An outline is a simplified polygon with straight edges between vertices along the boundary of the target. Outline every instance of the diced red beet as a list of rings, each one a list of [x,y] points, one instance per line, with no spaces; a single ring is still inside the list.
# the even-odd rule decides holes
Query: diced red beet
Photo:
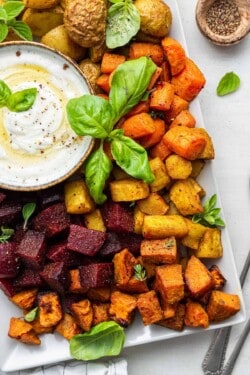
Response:
[[[37,215],[34,219],[33,222],[34,229],[38,231],[45,232],[47,237],[52,237],[57,235],[68,229],[70,222],[69,216],[66,211],[64,203],[57,203],[46,208],[39,213]]]
[[[18,257],[15,252],[16,248],[16,247],[15,243],[11,242],[7,242],[3,243],[0,243],[0,278],[12,278],[16,277],[19,271],[20,267],[20,262]]]
[[[22,210],[22,206],[20,203],[16,202],[4,202],[0,207],[0,226],[4,225],[8,225],[17,223],[18,220],[21,219],[22,213],[21,215]]]
[[[63,187],[62,185],[57,185],[50,188],[39,191],[39,195],[38,197],[40,205],[43,208],[47,207],[50,205],[65,201],[64,200],[64,196]]]
[[[19,226],[18,224],[15,231],[15,232],[11,238],[12,242],[16,242],[14,243],[19,244],[23,238],[26,232],[26,231],[27,230],[23,229],[23,225]]]
[[[107,201],[103,206],[101,209],[102,216],[105,224],[108,230],[120,233],[129,233],[133,232],[134,228],[134,218],[133,213],[129,208],[128,206],[124,204],[111,201]]]
[[[88,256],[94,256],[99,250],[103,244],[106,238],[106,233],[101,231],[93,230],[77,225],[71,224],[69,234],[67,241],[67,246],[69,250],[75,251]]]
[[[63,241],[63,242],[56,243],[50,246],[48,250],[47,251],[46,256],[50,261],[57,262],[64,262],[64,264],[68,267],[77,266],[83,264],[84,256],[81,254],[74,251],[69,250],[67,247],[67,241]]]
[[[52,262],[54,263],[49,263],[44,266],[43,270],[39,272],[40,275],[50,288],[56,291],[61,294],[62,294],[68,289],[69,283],[69,277],[67,268],[63,262]]]
[[[141,242],[143,238],[142,236],[135,233],[123,234],[122,232],[119,236],[122,247],[124,250],[124,248],[128,248],[131,253],[135,256],[139,256],[140,254],[140,250]]]
[[[17,248],[16,253],[21,259],[24,264],[28,267],[38,270],[42,268],[45,260],[46,242],[46,238],[44,233],[32,230],[27,230],[23,238]]]
[[[37,271],[27,268],[23,268],[25,269],[21,270],[17,277],[14,280],[13,284],[17,289],[21,290],[25,288],[42,287],[46,284],[44,282]]]
[[[111,285],[113,281],[114,273],[113,263],[111,262],[107,262],[103,263],[93,263],[88,265],[84,265],[79,267],[81,282],[84,286],[92,288],[109,286]]]
[[[17,293],[15,286],[13,284],[13,279],[4,278],[0,278],[0,288],[4,293],[7,297],[11,297]]]
[[[0,205],[6,198],[6,193],[1,190],[0,193]]]
[[[140,253],[140,245],[142,240],[142,236],[132,233],[123,234],[123,233],[108,232],[107,234],[107,238],[100,250],[99,255],[104,258],[113,258],[114,255],[118,252],[125,248],[128,248],[130,252],[134,255],[138,256]]]

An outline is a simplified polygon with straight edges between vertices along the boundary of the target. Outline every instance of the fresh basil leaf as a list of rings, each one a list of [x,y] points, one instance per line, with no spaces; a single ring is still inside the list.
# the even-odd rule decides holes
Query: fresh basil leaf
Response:
[[[12,93],[7,99],[6,105],[10,111],[19,112],[25,111],[29,109],[33,104],[36,98],[37,93],[37,89],[35,88],[29,88],[23,90]]]
[[[217,200],[217,196],[218,195],[214,194],[204,203],[203,208],[203,212],[199,213],[200,214],[193,215],[192,220],[195,223],[200,223],[204,225],[205,226],[212,226],[210,227],[219,226],[224,227],[225,225],[224,221],[219,217],[219,215],[221,211],[221,209],[215,207]]]
[[[155,177],[150,168],[148,160],[148,156],[146,150],[132,139],[128,137],[124,136],[121,130],[116,130],[111,133],[112,140],[111,145],[111,151],[114,158],[117,164],[127,173],[131,176],[135,178],[144,180],[144,182],[149,183],[153,182]]]
[[[156,65],[152,61],[152,60],[146,57],[142,57],[137,59],[128,61],[122,64],[116,69],[112,79],[111,89],[109,95],[109,102],[113,109],[115,118],[115,122],[119,120],[123,116],[134,106],[140,101],[144,94],[147,88],[150,81],[152,75],[156,69]]]
[[[112,110],[109,102],[103,98],[91,95],[85,95],[78,98],[70,99],[67,104],[66,109],[68,120],[73,130],[79,135],[89,135],[99,139],[103,139],[107,137],[113,126],[112,117],[113,119]]]
[[[10,95],[11,95],[11,91],[7,84],[4,81],[0,80],[0,108],[6,105],[7,100]]]
[[[237,75],[233,72],[228,72],[220,80],[216,90],[218,96],[222,96],[226,95],[235,91],[239,88],[240,84],[240,79],[238,75]]]
[[[23,229],[26,229],[28,221],[34,212],[36,208],[36,203],[32,202],[28,202],[30,203],[25,204],[22,209],[22,215],[24,220]]]
[[[22,2],[18,1],[8,1],[2,5],[3,9],[6,11],[7,15],[7,20],[10,20],[18,16],[22,11],[25,7],[25,6]]]
[[[6,24],[2,23],[0,23],[0,42],[4,41],[6,38],[8,34],[9,30],[8,31],[8,26]]]
[[[108,10],[107,24],[106,31],[106,44],[108,48],[112,49],[126,45],[132,38],[132,37],[136,35],[140,28],[140,16],[139,12],[134,4],[132,0],[122,2],[118,2],[112,5]]]
[[[0,21],[7,21],[7,14],[5,10],[1,5],[0,7]]]
[[[22,21],[14,21],[16,22],[12,22],[12,23],[10,26],[13,30],[20,38],[24,40],[31,41],[33,40],[32,32],[30,28],[27,24]]]
[[[28,322],[32,322],[38,317],[39,309],[40,308],[36,307],[30,311],[26,314],[24,316],[24,320]]]
[[[0,236],[0,243],[3,243],[8,241],[14,233],[14,229],[3,226],[1,226],[1,232],[2,232]]]
[[[105,185],[105,183],[109,176],[112,169],[112,163],[103,150],[102,144],[98,149],[91,154],[88,158],[85,165],[85,176],[87,185],[89,189],[91,195],[97,204],[101,204],[105,202],[107,198],[103,192]]]
[[[119,355],[122,349],[125,340],[125,336],[124,329],[114,321],[100,323],[95,326],[88,332],[81,334],[75,335],[70,341],[70,352],[73,358],[80,360],[96,360],[96,359],[108,356],[115,356]]]

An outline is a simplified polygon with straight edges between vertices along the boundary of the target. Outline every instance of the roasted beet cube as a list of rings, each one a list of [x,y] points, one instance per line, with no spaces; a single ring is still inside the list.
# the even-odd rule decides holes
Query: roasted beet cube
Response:
[[[22,216],[21,211],[22,213],[22,206],[20,203],[14,202],[4,202],[0,207],[0,226],[2,225],[6,225],[15,224]]]
[[[15,286],[13,285],[13,281],[12,279],[4,278],[0,278],[0,290],[2,290],[7,297],[11,297],[17,293]]]
[[[11,242],[7,242],[3,243],[0,243],[0,278],[12,278],[16,277],[19,271],[20,267],[20,262],[18,257],[15,252],[16,251],[16,247],[15,243]]]
[[[100,257],[110,258],[114,258],[112,257],[118,252],[125,248],[128,248],[130,252],[134,255],[139,255],[140,253],[140,245],[142,240],[142,236],[132,233],[122,234],[124,233],[107,232],[107,237],[104,243],[99,252]]]
[[[57,203],[46,208],[36,215],[33,221],[34,228],[35,230],[45,232],[47,237],[52,237],[59,234],[68,229],[70,223],[69,216],[66,211],[64,203]]]
[[[39,197],[38,197],[40,205],[43,208],[47,207],[50,205],[65,201],[64,200],[64,196],[63,185],[57,185],[50,188],[42,190],[39,193]]]
[[[94,256],[99,250],[103,244],[106,238],[106,233],[100,231],[88,229],[82,226],[71,224],[68,238],[67,245],[68,249],[75,251],[88,256]]]
[[[45,234],[44,233],[32,230],[27,230],[23,238],[17,248],[16,253],[20,257],[22,261],[26,266],[37,270],[42,268],[45,260],[46,242]]]
[[[12,237],[11,238],[12,242],[14,242],[19,245],[22,240],[26,232],[26,231],[23,227],[23,225],[17,225],[16,229]]]
[[[120,233],[129,233],[133,232],[134,228],[134,218],[132,210],[126,205],[124,204],[111,201],[107,201],[104,205],[101,210],[103,219],[106,226],[108,230]]]
[[[77,266],[82,264],[83,262],[83,255],[74,251],[69,250],[67,247],[67,241],[62,241],[64,242],[57,243],[50,246],[47,252],[46,256],[50,261],[55,262],[64,262],[64,264],[68,267]]]
[[[40,275],[50,288],[56,291],[61,294],[63,294],[66,289],[67,291],[69,284],[69,279],[68,272],[67,268],[63,262],[55,262],[53,263],[49,263],[44,266],[43,270],[39,272]]]
[[[79,267],[81,282],[84,286],[92,288],[103,287],[110,286],[111,285],[113,281],[114,273],[113,263],[111,262],[106,262],[104,263],[93,263],[88,265],[84,265]]]
[[[136,256],[139,256],[140,254],[140,250],[141,242],[143,238],[142,236],[135,233],[123,234],[121,233],[119,236],[120,242],[122,246],[122,249],[127,248],[128,248],[131,253]]]
[[[21,270],[18,275],[14,280],[13,285],[20,290],[20,289],[38,287],[36,288],[42,287],[46,284],[44,282],[37,271],[32,269],[26,268],[22,270]]]
[[[0,205],[6,198],[6,193],[1,190],[0,191]]]

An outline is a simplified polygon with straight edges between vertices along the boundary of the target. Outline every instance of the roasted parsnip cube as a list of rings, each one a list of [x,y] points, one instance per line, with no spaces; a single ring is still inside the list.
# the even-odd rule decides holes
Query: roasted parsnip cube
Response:
[[[191,301],[191,300],[186,303],[186,308],[184,321],[186,326],[207,328],[209,325],[209,318],[207,313],[203,307],[199,302]]]
[[[188,228],[184,219],[181,215],[146,215],[144,219],[142,230],[143,237],[149,239],[159,239],[174,236],[178,238],[185,236],[188,232]]]
[[[195,251],[195,255],[200,258],[218,258],[222,257],[223,253],[223,248],[221,238],[221,233],[220,229],[216,228],[208,228],[205,232],[199,244],[199,248]]]
[[[225,292],[217,290],[213,290],[211,293],[209,301],[207,308],[207,311],[210,321],[221,321],[226,319],[236,314],[240,309],[240,300],[238,295],[225,293]]]
[[[71,310],[75,319],[77,323],[84,331],[88,332],[91,328],[93,320],[93,309],[91,303],[88,299],[84,299],[80,301],[72,304],[71,306]]]
[[[188,229],[188,234],[185,236],[181,238],[181,243],[185,246],[192,249],[197,250],[198,250],[200,242],[203,236],[207,229],[208,228],[199,223],[195,223],[191,221],[193,220],[187,219],[185,217],[185,221],[187,225]]]
[[[15,318],[13,316],[10,320],[9,330],[8,332],[8,336],[12,338],[20,341],[26,344],[36,345],[40,345],[41,341],[34,331],[32,325],[19,318]]]
[[[140,251],[142,259],[148,262],[159,264],[160,263],[165,263],[167,264],[176,263],[177,259],[177,246],[175,237],[174,236],[161,239],[150,240],[144,239],[141,243],[141,247]]]
[[[167,171],[169,176],[173,179],[185,179],[189,177],[192,171],[192,162],[176,154],[171,154],[165,161]]]
[[[92,229],[104,232],[106,231],[106,228],[101,214],[100,209],[94,209],[93,211],[89,213],[84,215],[84,221],[85,225],[88,229]]]
[[[55,329],[56,332],[60,334],[68,340],[70,340],[73,336],[82,332],[82,330],[78,324],[76,322],[73,316],[67,313],[66,312],[63,316],[62,320],[58,323]]]
[[[84,181],[82,180],[73,180],[75,181],[70,181],[66,183],[64,187],[65,197],[65,201],[66,209],[69,214],[83,214],[91,212],[95,207],[95,204],[88,191],[88,189]]]
[[[207,292],[212,289],[214,284],[213,279],[209,271],[203,263],[196,256],[192,255],[189,260],[186,267],[184,275],[186,285],[192,297],[199,298]]]
[[[137,234],[141,234],[142,232],[142,228],[145,215],[139,208],[137,204],[134,209],[134,232]]]
[[[25,310],[30,310],[33,306],[36,300],[38,292],[38,290],[37,288],[33,288],[31,289],[24,290],[22,291],[17,293],[13,296],[10,298],[12,302],[22,309]]]
[[[111,303],[110,307],[109,312],[111,319],[115,321],[119,324],[124,327],[126,327],[130,324],[131,324],[134,317],[135,310],[137,306],[137,298],[129,294],[118,291],[114,291],[111,295]]]
[[[182,272],[182,266],[179,264],[171,264],[169,265],[164,265],[156,267],[155,289],[161,296],[165,303],[173,304],[180,301],[184,296],[184,282]]]
[[[54,292],[50,292],[46,293],[41,293],[38,297],[39,317],[40,325],[46,327],[50,327],[54,326],[59,323],[59,322],[62,318],[63,314],[62,312],[62,308],[58,295]]]
[[[137,307],[142,318],[144,325],[149,325],[155,323],[163,319],[163,313],[156,293],[154,290],[148,291],[150,292],[140,294],[137,301]]]
[[[150,189],[152,192],[156,192],[161,190],[167,186],[170,182],[171,180],[167,172],[166,167],[163,161],[158,157],[155,158],[149,161],[150,167],[155,177],[155,180],[151,183],[150,184]]]
[[[153,215],[162,215],[166,214],[169,208],[169,206],[161,195],[155,192],[151,192],[149,196],[143,199],[137,201],[137,204],[139,208],[144,214]]]
[[[115,202],[120,202],[133,201],[145,198],[149,195],[149,188],[147,184],[143,181],[130,178],[126,179],[120,180],[110,182],[109,187],[110,185],[110,191],[112,199]]]

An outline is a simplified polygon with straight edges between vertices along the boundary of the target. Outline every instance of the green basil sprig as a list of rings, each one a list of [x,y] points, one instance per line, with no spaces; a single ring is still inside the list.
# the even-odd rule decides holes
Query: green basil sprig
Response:
[[[146,271],[144,267],[140,264],[136,264],[133,268],[134,268],[134,275],[135,279],[139,281],[143,281],[146,280],[147,276],[146,275]]]
[[[226,95],[235,91],[239,88],[240,84],[240,79],[238,75],[233,72],[228,72],[222,77],[218,84],[216,91],[218,96],[222,96]]]
[[[14,233],[14,229],[3,226],[1,226],[0,243],[3,243],[8,242],[8,241],[12,236]]]
[[[209,227],[217,227],[215,226],[225,227],[225,223],[224,222],[220,217],[219,215],[221,210],[220,208],[216,208],[217,198],[216,194],[214,194],[205,202],[204,207],[203,205],[204,211],[201,213],[197,214],[192,217],[192,221],[195,223],[199,223]]]
[[[39,309],[40,308],[36,307],[34,308],[26,314],[24,316],[24,320],[27,322],[32,322],[38,317],[39,313]]]
[[[100,146],[88,158],[85,165],[85,174],[86,180],[90,193],[97,204],[102,204],[107,198],[103,191],[107,180],[112,169],[112,164],[103,149],[103,141],[111,142],[111,151],[115,161],[126,173],[135,178],[141,179],[148,183],[154,181],[154,176],[150,168],[146,150],[133,140],[123,135],[123,130],[119,129],[113,130],[114,126],[119,120],[124,115],[141,100],[148,86],[152,75],[156,69],[156,65],[148,57],[142,57],[135,60],[127,61],[119,66],[116,70],[113,76],[109,96],[109,101],[93,95],[85,95],[81,97],[72,99],[67,104],[66,109],[69,122],[72,128],[80,136],[89,135],[100,140]]]
[[[22,1],[9,1],[0,6],[0,42],[4,41],[6,38],[10,29],[12,30],[22,39],[30,41],[33,39],[31,30],[28,25],[24,22],[16,19],[17,16],[22,12],[25,7]]]
[[[88,332],[81,334],[76,335],[71,338],[70,343],[70,352],[73,358],[80,360],[96,360],[96,359],[108,356],[115,356],[119,355],[123,346],[125,340],[125,336],[124,329],[114,321],[100,323],[95,326]]]
[[[19,112],[28,110],[33,104],[36,98],[37,93],[37,89],[35,88],[30,88],[18,91],[14,93],[12,93],[10,89],[6,83],[4,81],[0,80],[0,108],[6,105],[8,109],[13,112]]]
[[[25,204],[22,209],[22,215],[24,220],[23,229],[25,230],[27,227],[28,221],[34,212],[36,208],[36,203],[34,202],[30,202]]]
[[[133,3],[133,0],[109,0],[113,5],[109,7],[108,11],[106,33],[106,44],[109,48],[113,49],[122,46],[126,45],[139,30],[140,28],[140,15],[136,7]]]

